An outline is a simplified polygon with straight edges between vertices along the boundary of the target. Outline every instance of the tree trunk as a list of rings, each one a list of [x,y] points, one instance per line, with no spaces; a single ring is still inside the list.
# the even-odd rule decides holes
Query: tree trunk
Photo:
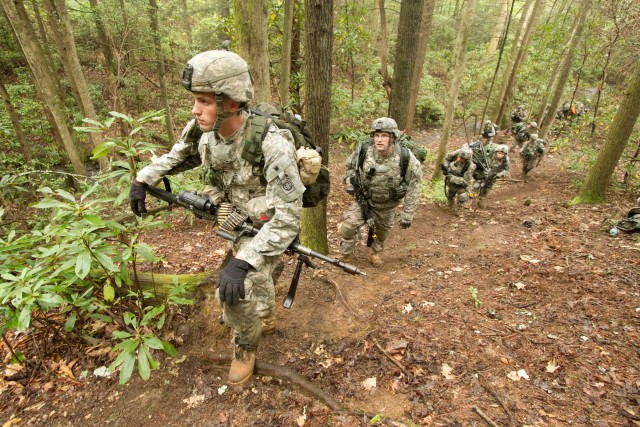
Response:
[[[267,47],[268,36],[267,29],[267,21],[268,17],[266,4],[266,0],[233,0],[233,6],[236,13],[238,28],[238,34],[240,38],[240,48],[241,56],[248,62],[254,81],[254,100],[255,104],[262,102],[272,102],[269,74],[269,67]]]
[[[385,90],[388,99],[391,99],[392,87],[392,80],[388,73],[388,40],[386,22],[386,17],[385,4],[384,0],[378,0],[378,5],[380,16],[380,33],[379,54],[381,62],[381,74],[383,82],[382,84]]]
[[[586,180],[576,197],[572,200],[571,204],[597,204],[605,201],[605,191],[610,181],[616,166],[628,141],[640,113],[640,65],[638,64],[615,115],[605,142],[589,172]]]
[[[406,129],[408,121],[408,114],[409,106],[407,100],[410,99],[412,79],[416,69],[415,65],[417,57],[416,45],[418,46],[420,33],[414,29],[420,28],[424,5],[424,0],[404,0],[401,4],[394,67],[394,71],[391,96],[389,103],[389,116],[395,119],[399,129]]]
[[[60,94],[56,92],[55,76],[51,74],[47,64],[43,63],[44,54],[37,40],[32,26],[23,8],[18,7],[21,3],[16,4],[11,0],[0,0],[4,11],[23,51],[26,59],[38,85],[40,85],[45,100],[52,114],[54,124],[61,135],[65,150],[73,166],[75,173],[82,175],[86,174],[85,168],[77,148],[74,143],[68,127],[63,105],[60,101]]]
[[[591,5],[591,0],[583,0],[580,6],[580,12],[577,20],[576,29],[571,39],[571,43],[567,51],[567,55],[563,59],[558,78],[553,92],[553,96],[550,103],[549,111],[553,112],[557,111],[564,91],[574,58],[576,49],[581,38],[582,32],[584,28],[586,19]],[[544,139],[555,120],[555,114],[551,114],[540,129],[539,137]]]
[[[501,124],[502,120],[502,116],[499,114],[502,106],[502,101],[505,95],[507,82],[517,58],[518,52],[518,48],[520,41],[520,35],[525,28],[529,18],[529,13],[535,0],[526,0],[522,11],[520,20],[518,24],[511,44],[509,58],[504,70],[499,86],[500,90],[496,99],[496,103],[493,109],[493,114],[490,116],[495,117],[495,122]],[[505,40],[508,35],[507,33]]]
[[[510,19],[510,15],[508,15],[509,9],[509,0],[502,0],[501,6],[500,15],[498,19],[498,23],[495,25],[493,34],[487,48],[487,55],[492,56],[496,51],[500,40],[503,33],[503,29],[509,23]]]
[[[280,82],[280,104],[284,106],[289,106],[289,92],[291,65],[292,40],[293,30],[294,0],[285,0],[284,23],[283,34]]]
[[[596,126],[596,120],[598,116],[599,108],[601,97],[602,91],[606,80],[608,68],[613,50],[613,46],[618,39],[618,34],[615,38],[610,44],[607,53],[605,63],[602,70],[600,82],[597,90],[597,94],[596,101],[594,107],[593,117],[591,127],[591,136],[593,136],[595,132]]]
[[[64,0],[45,0],[44,4],[48,14],[50,27],[56,46],[76,99],[81,114],[86,118],[94,120],[98,120],[94,105],[91,99],[87,83],[77,55],[73,33]],[[103,142],[103,136],[99,133],[89,133],[88,136],[92,149],[98,146]],[[100,170],[107,171],[109,167],[108,159],[105,157],[99,159]]]
[[[536,0],[532,10],[531,16],[528,22],[519,47],[517,56],[512,68],[508,81],[506,82],[506,86],[498,115],[498,122],[502,121],[502,119],[511,103],[517,85],[516,80],[519,67],[524,62],[529,45],[530,40],[538,19],[544,8],[545,0]]]
[[[156,60],[157,66],[157,72],[159,81],[162,103],[165,109],[165,125],[170,145],[175,144],[176,140],[168,94],[166,82],[166,73],[164,57],[162,49],[160,33],[158,22],[158,7],[157,0],[149,0],[149,9],[152,35]]]
[[[302,71],[303,60],[301,57],[301,40],[303,36],[302,25],[304,14],[303,6],[301,6],[298,0],[294,0],[294,8],[292,32],[291,55],[291,66],[290,75],[299,75]],[[290,82],[290,91],[289,95],[291,107],[294,111],[298,111],[302,116],[303,109],[301,97],[301,79],[297,78],[292,82]]]
[[[406,131],[410,132],[413,127],[417,101],[423,71],[424,63],[428,42],[432,27],[432,21],[435,5],[435,0],[425,0],[422,16],[420,29],[419,40],[416,51],[417,50],[415,66],[411,82],[411,86],[407,103],[407,110]]]
[[[305,0],[305,14],[306,90],[306,116],[311,133],[322,149],[323,164],[328,165],[331,100],[333,33],[333,0]],[[302,224],[300,237],[302,244],[324,254],[328,254],[326,203],[326,199],[316,207],[303,209]]]
[[[190,15],[188,4],[187,0],[181,0],[182,12],[182,21],[187,38],[188,49],[191,50],[193,43],[193,37],[191,28]]]
[[[32,154],[31,149],[25,137],[20,124],[20,117],[18,113],[11,102],[11,100],[2,80],[0,80],[0,98],[3,102],[8,114],[18,142],[20,146],[25,162],[31,165],[32,159]]]
[[[454,62],[452,65],[454,72],[451,83],[447,100],[445,104],[445,116],[443,126],[441,139],[436,160],[436,165],[431,180],[434,181],[442,177],[442,171],[438,166],[443,160],[446,154],[453,121],[455,113],[455,108],[458,94],[464,70],[466,57],[466,49],[474,13],[476,8],[477,0],[467,0],[464,4],[452,58]]]

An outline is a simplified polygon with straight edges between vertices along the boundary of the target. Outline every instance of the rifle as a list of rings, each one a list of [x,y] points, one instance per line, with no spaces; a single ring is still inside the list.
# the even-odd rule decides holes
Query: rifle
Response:
[[[148,193],[171,204],[175,204],[193,212],[198,217],[212,221],[216,223],[224,218],[216,231],[216,235],[230,241],[236,243],[244,236],[254,237],[261,230],[256,227],[244,216],[229,204],[214,205],[207,199],[186,191],[182,191],[177,194],[152,186],[147,186],[146,189]],[[285,251],[298,254],[297,266],[287,295],[281,304],[286,308],[291,308],[295,295],[303,264],[311,268],[316,268],[309,258],[316,258],[335,266],[350,274],[367,276],[365,272],[354,266],[315,251],[300,244],[297,237]]]
[[[368,226],[367,247],[371,247],[377,236],[375,232],[375,220],[373,217],[371,205],[367,197],[358,173],[351,178],[351,183],[354,188],[354,198],[358,205],[360,206],[364,219]],[[367,174],[368,181],[375,173],[375,168],[371,168]]]

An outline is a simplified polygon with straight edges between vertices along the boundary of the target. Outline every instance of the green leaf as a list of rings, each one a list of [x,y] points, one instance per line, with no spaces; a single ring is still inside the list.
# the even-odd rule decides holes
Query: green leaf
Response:
[[[78,255],[76,259],[75,273],[79,278],[84,279],[89,273],[91,269],[91,255],[88,250],[84,249]]]
[[[152,319],[156,317],[164,311],[165,307],[166,306],[162,305],[152,309],[152,310],[145,314],[141,322],[141,325],[144,326],[148,325]]]
[[[18,323],[16,329],[19,331],[23,332],[27,330],[29,328],[31,320],[31,306],[24,306],[22,309],[18,318]]]
[[[105,284],[103,287],[103,291],[104,299],[107,301],[113,301],[115,297],[115,291],[113,287],[109,284]]]
[[[155,349],[161,350],[164,348],[163,343],[160,339],[154,336],[146,336],[142,338],[144,342],[148,347]]]
[[[95,257],[104,269],[105,269],[109,272],[115,272],[119,271],[119,269],[114,263],[110,256],[98,250],[94,251],[94,253]]]
[[[163,350],[169,355],[172,357],[177,357],[178,353],[174,346],[168,341],[167,340],[163,340],[162,342],[163,346]]]
[[[70,208],[68,204],[63,202],[51,199],[46,199],[39,202],[29,205],[32,207],[40,209],[57,208],[65,208],[69,209]]]
[[[94,125],[101,128],[103,127],[103,124],[98,121],[88,118],[83,118],[82,122],[92,124]]]
[[[138,352],[138,371],[141,378],[146,381],[150,378],[150,370],[149,361],[147,356],[147,352],[143,351],[139,351],[144,349],[144,343],[143,346]]]
[[[117,339],[126,339],[132,337],[132,334],[128,332],[124,331],[116,330],[112,332],[112,336]]]
[[[77,316],[75,312],[72,312],[70,316],[67,319],[64,326],[64,331],[69,332],[73,329],[76,322],[76,320]]]
[[[96,226],[101,227],[105,225],[105,221],[100,217],[98,215],[92,214],[88,214],[82,216],[83,219]]]
[[[130,325],[137,329],[138,325],[137,319],[135,315],[134,314],[130,312],[126,312],[124,316],[123,317],[125,324]]]
[[[121,118],[122,119],[126,121],[127,123],[131,123],[133,120],[131,117],[115,111],[113,111],[109,112],[109,114],[115,117]]]
[[[135,353],[125,353],[124,360],[121,367],[120,371],[119,380],[119,384],[122,385],[126,384],[130,378],[133,371],[135,365],[136,355]]]
[[[111,141],[107,141],[99,145],[92,150],[92,158],[95,159],[101,158],[110,153],[111,149],[116,145],[115,142]]]
[[[158,259],[159,258],[154,255],[153,250],[149,245],[142,243],[140,243],[135,245],[136,253],[144,258],[148,261],[154,262],[158,260]]]
[[[58,195],[68,200],[73,203],[77,202],[76,201],[75,197],[71,194],[65,190],[61,189],[56,190],[56,192]]]

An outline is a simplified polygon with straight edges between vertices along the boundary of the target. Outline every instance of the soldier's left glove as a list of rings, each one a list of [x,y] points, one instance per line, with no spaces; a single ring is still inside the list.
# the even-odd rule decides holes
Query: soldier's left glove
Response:
[[[400,225],[400,226],[402,229],[406,229],[410,227],[411,225],[411,221],[405,220],[401,220]]]
[[[237,258],[231,258],[222,271],[218,282],[219,292],[219,297],[221,302],[225,302],[231,305],[236,305],[240,299],[245,299],[245,292],[244,281],[249,270],[254,269],[251,265],[245,261]]]
[[[132,211],[136,216],[140,216],[148,211],[145,204],[146,194],[146,190],[147,184],[139,182],[134,179],[131,185],[129,195],[130,207]]]

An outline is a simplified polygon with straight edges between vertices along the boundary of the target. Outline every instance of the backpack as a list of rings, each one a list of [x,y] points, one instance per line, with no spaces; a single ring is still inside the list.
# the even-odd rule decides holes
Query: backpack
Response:
[[[413,153],[415,158],[421,163],[423,163],[427,156],[428,151],[424,148],[417,145],[415,142],[411,141],[410,137],[402,133],[395,141],[401,146],[400,163],[401,175],[403,178],[403,182],[406,182],[406,173],[407,173],[410,156],[409,152]],[[368,139],[360,142],[358,146],[359,151],[358,156],[358,169],[362,169],[368,148],[372,143],[372,139]]]
[[[261,176],[263,172],[264,160],[262,150],[262,143],[271,124],[275,124],[278,128],[289,130],[293,136],[298,157],[298,165],[301,178],[305,187],[303,195],[303,207],[315,207],[322,200],[327,198],[330,190],[330,178],[329,171],[321,162],[321,149],[314,143],[313,138],[302,119],[288,110],[281,107],[266,103],[261,103],[256,108],[250,110],[251,114],[248,119],[249,130],[242,149],[241,157],[257,167]]]

